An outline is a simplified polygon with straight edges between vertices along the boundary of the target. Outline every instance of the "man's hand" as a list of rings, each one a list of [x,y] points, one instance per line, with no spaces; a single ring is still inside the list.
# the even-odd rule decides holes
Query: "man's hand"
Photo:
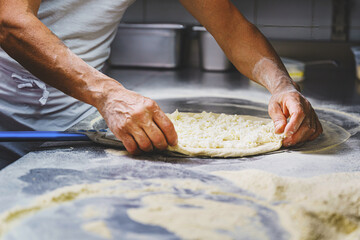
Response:
[[[241,73],[268,89],[273,94],[269,106],[269,112],[276,125],[276,132],[280,133],[285,131],[286,138],[283,142],[284,146],[290,146],[303,141],[315,139],[322,131],[321,125],[313,109],[310,104],[296,89],[296,84],[292,81],[280,59],[271,45],[258,29],[243,16],[229,0],[180,0],[184,7],[188,9],[193,16],[212,34],[229,59]],[[286,122],[290,116],[290,122]]]
[[[269,114],[273,120],[275,125],[275,133],[285,133],[285,138],[282,144],[286,147],[294,145],[301,142],[313,140],[321,134],[323,130],[319,120],[314,110],[309,102],[301,93],[294,89],[276,93],[271,97],[268,108]],[[289,122],[286,121],[290,118]]]
[[[169,119],[159,107],[155,101],[121,87],[108,92],[105,100],[98,109],[106,121],[108,126],[115,136],[122,141],[125,147],[130,154],[138,154],[142,151],[148,152],[154,149],[164,150],[169,145],[177,145],[177,135],[174,127],[172,123]]]
[[[150,151],[154,148],[164,149],[169,145],[177,144],[177,136],[172,124],[155,102],[136,93],[126,90],[121,84],[98,71],[86,63],[67,48],[37,17],[37,12],[42,0],[1,0],[0,5],[0,45],[5,51],[39,79],[71,96],[96,107],[105,119],[112,132],[121,140],[128,151],[133,154],[143,151]]]

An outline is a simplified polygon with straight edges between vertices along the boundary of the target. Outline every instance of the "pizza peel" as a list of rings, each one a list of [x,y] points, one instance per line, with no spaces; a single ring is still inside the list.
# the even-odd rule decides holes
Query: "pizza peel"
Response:
[[[0,142],[21,142],[58,141],[91,141],[105,145],[115,147],[124,147],[121,141],[116,138],[112,132],[106,129],[99,130],[80,130],[75,132],[57,131],[0,131]]]
[[[91,141],[102,145],[111,147],[116,148],[125,148],[122,142],[116,138],[114,134],[108,129],[102,129],[100,130],[80,130],[72,132],[64,131],[0,131],[0,142],[39,142],[46,141],[50,142],[53,141]],[[183,158],[188,156],[180,153],[168,151],[162,151],[165,155],[175,157],[179,157]]]

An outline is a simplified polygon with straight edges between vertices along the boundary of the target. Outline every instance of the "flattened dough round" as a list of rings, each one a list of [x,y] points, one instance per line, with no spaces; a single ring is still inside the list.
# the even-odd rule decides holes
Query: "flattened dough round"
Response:
[[[177,110],[173,113],[167,115],[173,123],[178,135],[178,143],[175,147],[169,146],[168,150],[177,152],[191,156],[229,157],[239,157],[259,154],[277,150],[282,146],[283,135],[275,134],[273,122],[269,119],[262,118],[244,115],[231,115],[211,113],[206,112],[198,113],[178,112]]]

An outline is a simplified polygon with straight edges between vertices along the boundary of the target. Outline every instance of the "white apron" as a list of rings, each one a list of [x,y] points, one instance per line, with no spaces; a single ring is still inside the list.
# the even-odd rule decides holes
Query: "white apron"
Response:
[[[47,131],[63,131],[77,123],[96,110],[94,107],[79,101],[46,84],[35,77],[9,56],[0,48],[0,131],[38,130]],[[109,56],[111,42],[116,34],[117,26],[126,9],[134,0],[49,0],[42,0],[38,14],[38,18],[76,54],[90,65],[100,70]],[[40,143],[0,143],[0,169],[26,153]]]

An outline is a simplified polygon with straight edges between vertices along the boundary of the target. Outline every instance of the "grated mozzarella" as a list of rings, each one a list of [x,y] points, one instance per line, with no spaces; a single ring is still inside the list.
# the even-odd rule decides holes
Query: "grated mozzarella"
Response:
[[[212,112],[192,113],[179,112],[177,110],[173,113],[167,115],[173,123],[178,136],[178,145],[174,147],[169,147],[169,150],[184,153],[188,155],[196,155],[219,156],[225,157],[232,156],[241,156],[257,154],[261,150],[271,151],[280,148],[283,136],[275,134],[273,122],[269,119],[260,118],[251,116],[231,115],[211,113]]]

